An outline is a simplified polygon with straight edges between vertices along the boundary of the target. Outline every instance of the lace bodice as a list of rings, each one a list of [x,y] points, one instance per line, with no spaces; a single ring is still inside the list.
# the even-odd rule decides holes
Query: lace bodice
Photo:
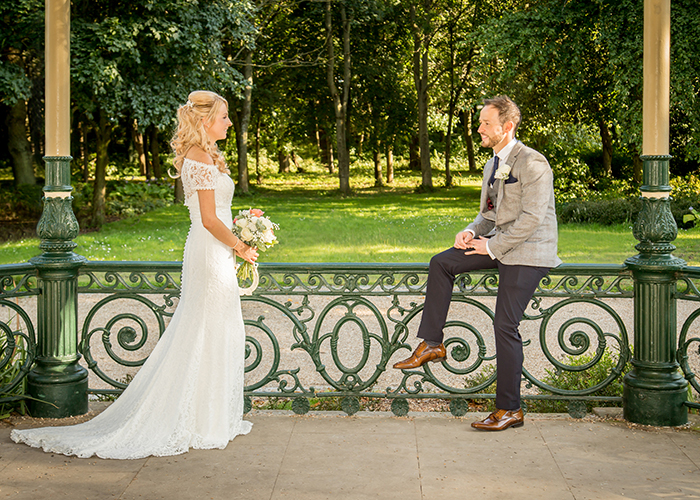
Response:
[[[216,209],[230,209],[231,201],[233,196],[234,186],[233,182],[229,176],[219,170],[216,165],[199,162],[185,157],[181,171],[181,176],[185,198],[185,205],[190,208],[198,211],[199,207],[199,203],[197,195],[197,191],[202,190],[215,190]]]

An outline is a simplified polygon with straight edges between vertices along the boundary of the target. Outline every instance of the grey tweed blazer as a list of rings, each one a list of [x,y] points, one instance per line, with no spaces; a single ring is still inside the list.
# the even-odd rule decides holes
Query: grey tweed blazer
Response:
[[[475,219],[466,229],[473,231],[476,236],[490,236],[489,248],[498,261],[507,265],[522,265],[544,267],[556,267],[562,262],[557,255],[557,245],[558,235],[553,186],[553,174],[546,158],[538,152],[518,142],[514,147],[505,163],[511,166],[509,178],[505,180],[496,180],[498,192],[497,200],[493,209],[489,210],[487,202],[487,183],[490,178],[493,167],[493,159],[489,160],[485,166],[481,194],[480,211]]]

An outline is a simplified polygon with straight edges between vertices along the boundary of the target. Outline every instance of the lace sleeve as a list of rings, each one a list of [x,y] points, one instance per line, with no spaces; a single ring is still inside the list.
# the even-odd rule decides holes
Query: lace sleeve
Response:
[[[185,197],[188,198],[196,191],[201,190],[215,190],[215,173],[217,169],[215,165],[199,162],[186,158],[183,163],[181,175]]]

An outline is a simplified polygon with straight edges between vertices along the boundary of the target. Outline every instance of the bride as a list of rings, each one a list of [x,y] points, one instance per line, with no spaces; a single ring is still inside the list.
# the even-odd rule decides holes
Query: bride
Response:
[[[233,235],[231,205],[234,185],[216,142],[225,138],[230,124],[227,100],[212,92],[195,90],[178,110],[178,129],[171,143],[175,153],[174,166],[182,180],[191,223],[184,251],[180,301],[170,323],[147,360],[123,393],[111,406],[90,421],[75,426],[12,430],[11,439],[46,451],[85,458],[95,455],[102,458],[127,459],[180,454],[192,449],[224,448],[236,435],[249,433],[252,423],[242,420],[243,402],[245,335],[235,268],[235,254],[252,263],[257,259],[257,252]]]

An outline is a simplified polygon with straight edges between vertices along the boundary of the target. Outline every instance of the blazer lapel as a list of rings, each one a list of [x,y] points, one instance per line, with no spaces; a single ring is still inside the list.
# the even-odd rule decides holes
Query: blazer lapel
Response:
[[[504,164],[511,165],[511,173],[512,173],[517,162],[517,158],[522,150],[523,145],[519,140],[514,146]],[[498,192],[496,204],[496,213],[498,213],[497,209],[503,199],[505,180],[499,180],[495,181],[498,182]]]

